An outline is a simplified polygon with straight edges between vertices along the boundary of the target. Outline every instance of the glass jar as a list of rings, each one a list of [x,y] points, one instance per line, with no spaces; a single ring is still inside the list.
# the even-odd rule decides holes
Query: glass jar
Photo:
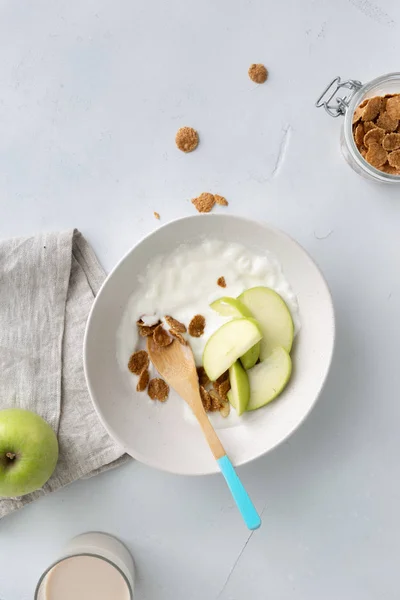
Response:
[[[400,73],[391,73],[377,78],[365,84],[355,80],[350,80],[342,82],[340,77],[336,77],[326,88],[316,103],[317,108],[324,107],[327,113],[333,117],[344,116],[341,134],[341,148],[343,156],[354,171],[371,180],[384,183],[400,184],[400,175],[395,175],[383,172],[369,164],[363,157],[359,151],[354,140],[352,126],[354,111],[364,100],[376,96],[383,96],[387,94],[400,94]],[[343,95],[343,90],[347,90],[347,95]]]
[[[126,599],[133,600],[134,580],[134,565],[132,557],[129,551],[119,540],[108,534],[97,532],[89,532],[77,536],[68,542],[56,561],[46,569],[40,578],[34,596],[35,600],[50,600],[71,597],[72,588],[79,589],[82,595],[92,598],[90,590],[95,588],[95,582],[93,578],[101,574],[103,583],[115,584],[121,594],[117,596]],[[71,569],[71,561],[82,561],[80,566],[76,563]],[[89,593],[84,592],[89,588]],[[84,577],[80,577],[83,571]],[[60,594],[60,584],[62,589]]]

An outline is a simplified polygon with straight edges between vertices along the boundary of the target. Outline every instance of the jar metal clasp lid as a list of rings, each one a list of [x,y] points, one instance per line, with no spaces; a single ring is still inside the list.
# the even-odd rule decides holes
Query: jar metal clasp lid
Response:
[[[318,99],[315,106],[319,108],[322,106],[329,115],[335,118],[346,113],[346,111],[355,93],[362,87],[362,82],[355,80],[340,81],[342,79],[338,76],[332,80],[324,90]],[[350,90],[350,92],[346,95],[337,96],[338,92],[343,89]]]

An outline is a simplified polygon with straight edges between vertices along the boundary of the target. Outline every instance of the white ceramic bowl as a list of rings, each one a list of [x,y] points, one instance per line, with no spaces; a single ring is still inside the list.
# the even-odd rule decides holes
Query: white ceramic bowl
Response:
[[[256,251],[271,251],[280,261],[285,275],[298,297],[301,327],[293,352],[293,375],[288,386],[280,397],[262,409],[242,415],[240,426],[220,428],[218,433],[227,452],[235,465],[244,464],[270,451],[292,434],[303,421],[317,400],[326,379],[333,354],[335,331],[333,304],[327,285],[320,271],[305,251],[287,235],[264,224],[234,216],[217,215],[197,215],[172,222],[158,229],[140,242],[121,260],[107,278],[95,301],[88,321],[84,344],[84,362],[87,382],[92,399],[102,423],[110,434],[128,454],[146,464],[173,473],[199,475],[217,472],[218,468],[197,425],[183,418],[183,401],[179,398],[170,398],[167,403],[150,402],[143,393],[133,391],[128,370],[122,371],[117,361],[117,332],[123,312],[141,274],[150,260],[157,255],[172,252],[179,244],[199,242],[204,236],[229,242],[238,242]]]

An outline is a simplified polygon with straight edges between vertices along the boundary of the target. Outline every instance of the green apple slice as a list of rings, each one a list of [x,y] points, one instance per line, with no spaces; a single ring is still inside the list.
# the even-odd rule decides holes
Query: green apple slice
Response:
[[[210,307],[217,312],[222,316],[231,316],[236,318],[245,317],[253,317],[253,315],[249,309],[239,300],[235,298],[229,297],[222,297],[210,304]]]
[[[206,344],[203,354],[203,366],[210,380],[214,381],[230,368],[236,360],[250,349],[255,344],[261,340],[262,334],[257,321],[251,318],[238,318],[230,321],[221,326],[209,339]]]
[[[268,358],[251,369],[247,372],[250,386],[250,399],[247,406],[247,411],[255,410],[265,405],[275,399],[283,390],[290,379],[292,368],[291,358],[287,351],[281,347],[276,347],[272,352]]]
[[[248,375],[238,360],[229,369],[229,375],[231,388],[227,395],[230,403],[235,409],[239,417],[246,410],[250,396],[250,389]]]
[[[294,328],[293,321],[289,310],[282,298],[272,289],[265,287],[256,287],[247,290],[240,295],[239,299],[251,312],[254,318],[258,321],[262,331],[263,337],[260,350],[260,361],[265,360],[277,346],[281,346],[289,353],[293,344]]]
[[[231,316],[235,318],[246,317],[253,317],[251,312],[240,300],[230,297],[222,297],[212,303],[210,307],[222,316]],[[259,357],[260,351],[260,342],[258,342],[243,355],[240,359],[244,368],[249,369],[255,365]]]

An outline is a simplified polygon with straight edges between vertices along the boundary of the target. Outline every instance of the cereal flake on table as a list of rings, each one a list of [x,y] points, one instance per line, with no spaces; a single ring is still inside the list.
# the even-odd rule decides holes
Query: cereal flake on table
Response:
[[[158,220],[160,220],[160,218],[161,218],[159,213],[155,211],[153,213],[154,217]]]
[[[194,129],[190,127],[185,126],[185,127],[180,128],[176,134],[175,141],[178,149],[186,153],[194,151],[198,147],[199,139],[198,132]]]
[[[204,332],[205,328],[205,324],[206,324],[204,316],[200,315],[195,315],[191,321],[189,325],[188,331],[190,336],[195,337],[197,338],[202,336]]]
[[[265,83],[268,77],[268,72],[266,68],[263,64],[253,64],[249,67],[248,72],[248,74],[251,80],[256,83],[259,84]]]
[[[217,194],[214,194],[215,203],[218,205],[223,206],[228,206],[229,203],[228,202],[225,197],[221,196]]]
[[[194,205],[198,212],[203,213],[207,213],[211,211],[215,204],[215,198],[213,194],[207,192],[203,192],[197,197],[191,200],[193,205]]]
[[[140,350],[133,353],[130,358],[128,364],[128,368],[133,374],[140,375],[144,369],[147,369],[149,365],[149,356],[145,350]]]

